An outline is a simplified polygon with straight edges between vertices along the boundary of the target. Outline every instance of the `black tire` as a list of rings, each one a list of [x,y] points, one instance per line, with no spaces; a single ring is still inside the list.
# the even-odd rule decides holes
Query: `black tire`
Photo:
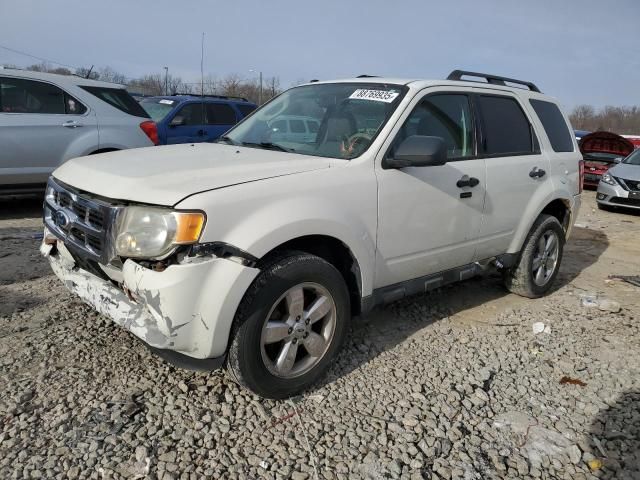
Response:
[[[246,292],[236,314],[232,328],[227,363],[227,369],[230,375],[238,384],[263,397],[277,399],[288,398],[305,390],[315,383],[325,374],[343,344],[349,329],[351,319],[349,293],[343,277],[335,267],[321,258],[304,252],[290,251],[278,255],[261,266],[261,272]],[[281,378],[270,371],[262,357],[261,337],[262,329],[272,308],[287,291],[297,285],[310,282],[320,285],[331,295],[335,306],[335,326],[326,351],[317,363],[307,372],[294,378]]]
[[[558,273],[561,263],[565,241],[565,233],[563,228],[558,219],[550,215],[542,214],[537,219],[531,229],[526,241],[521,251],[517,265],[505,271],[503,277],[506,288],[513,293],[530,298],[538,298],[546,294],[552,286]],[[541,239],[543,235],[548,235],[547,231],[557,234],[558,245],[557,259],[553,270],[549,277],[545,280],[543,285],[537,284],[534,280],[534,257],[538,249],[538,243]]]

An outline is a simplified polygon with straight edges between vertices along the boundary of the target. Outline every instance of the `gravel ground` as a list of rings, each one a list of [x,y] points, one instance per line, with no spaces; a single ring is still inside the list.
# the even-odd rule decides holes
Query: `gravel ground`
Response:
[[[152,355],[139,341],[68,294],[38,254],[39,201],[17,200],[0,202],[0,478],[147,478],[170,479],[212,478],[353,479],[403,478],[452,479],[535,478],[587,479],[592,478],[640,479],[640,287],[607,277],[613,274],[632,276],[640,274],[640,215],[596,211],[593,192],[587,192],[577,228],[565,251],[562,270],[553,293],[535,302],[505,293],[495,275],[477,279],[393,304],[358,322],[346,348],[323,383],[305,395],[286,401],[265,401],[237,388],[222,372],[196,373],[175,369]]]

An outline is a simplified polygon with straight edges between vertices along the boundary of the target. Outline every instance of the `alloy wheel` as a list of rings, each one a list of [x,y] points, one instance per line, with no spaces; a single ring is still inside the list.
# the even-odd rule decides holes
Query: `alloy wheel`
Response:
[[[319,284],[309,282],[296,285],[285,292],[275,303],[270,310],[262,329],[260,343],[262,359],[269,372],[280,378],[294,378],[305,374],[319,363],[331,345],[336,326],[336,305],[330,293]]]
[[[553,275],[558,263],[559,243],[558,235],[553,230],[548,230],[541,235],[537,243],[533,257],[532,268],[533,279],[536,285],[540,286],[544,286]]]

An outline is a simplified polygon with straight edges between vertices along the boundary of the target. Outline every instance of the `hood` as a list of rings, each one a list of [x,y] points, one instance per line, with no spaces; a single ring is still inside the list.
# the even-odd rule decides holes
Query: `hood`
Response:
[[[589,154],[602,154],[611,155],[611,162],[616,157],[627,157],[634,149],[634,145],[628,140],[620,136],[609,132],[599,131],[588,134],[582,137],[579,143],[581,153],[585,156],[589,156]],[[606,161],[606,157],[601,160]]]
[[[315,170],[329,167],[331,159],[261,149],[219,144],[187,144],[179,145],[133,149],[71,159],[52,173],[55,178],[78,189],[112,199],[160,205],[171,206],[188,196],[200,192],[270,178]]]
[[[630,164],[620,163],[609,169],[609,173],[614,176],[620,178],[629,180],[640,181],[640,165],[634,165]]]

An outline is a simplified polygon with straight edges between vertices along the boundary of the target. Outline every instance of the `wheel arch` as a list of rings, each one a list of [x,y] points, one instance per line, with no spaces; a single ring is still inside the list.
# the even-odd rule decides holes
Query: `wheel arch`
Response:
[[[93,151],[89,153],[89,155],[93,155],[98,154],[110,152],[118,151],[121,149],[115,148],[100,148],[98,149]]]
[[[563,196],[548,196],[535,207],[529,207],[523,214],[523,220],[516,231],[509,248],[508,253],[519,253],[528,237],[529,233],[537,218],[543,214],[547,214],[557,218],[568,237],[573,220],[573,203],[571,199]]]
[[[334,266],[341,274],[345,281],[349,292],[352,315],[359,315],[362,310],[362,274],[360,265],[355,255],[347,245],[339,239],[332,236],[321,234],[311,234],[290,239],[273,248],[261,257],[260,263],[264,262],[283,251],[290,250],[300,251],[318,256]]]
[[[571,206],[569,201],[561,198],[557,198],[546,205],[540,212],[538,216],[542,214],[547,214],[557,218],[566,233],[569,227],[571,218]]]

